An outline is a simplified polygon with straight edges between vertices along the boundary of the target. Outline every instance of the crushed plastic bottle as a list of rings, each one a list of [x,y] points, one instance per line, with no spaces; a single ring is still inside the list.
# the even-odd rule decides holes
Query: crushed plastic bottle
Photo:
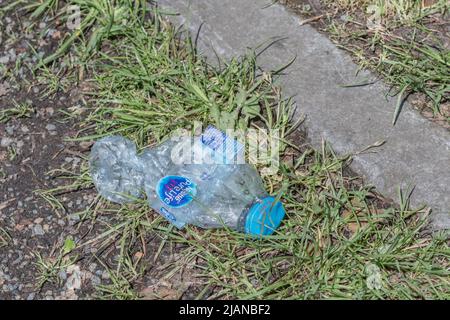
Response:
[[[120,136],[110,136],[97,141],[92,148],[90,159],[90,172],[98,192],[108,200],[119,203],[130,202],[146,194],[149,205],[177,227],[182,228],[186,223],[204,228],[217,228],[225,226],[244,233],[256,235],[268,235],[273,233],[280,224],[285,214],[282,204],[267,193],[258,172],[248,164],[236,164],[236,157],[243,156],[242,146],[234,139],[230,139],[222,132],[210,125],[200,137],[180,137],[168,140],[157,147],[145,149],[141,154],[137,155],[135,143]]]
[[[110,136],[102,139],[93,145],[90,157],[90,170],[91,176],[99,193],[108,200],[118,203],[131,202],[141,195],[140,186],[144,185],[140,160],[137,156],[135,144],[129,140],[119,136]]]

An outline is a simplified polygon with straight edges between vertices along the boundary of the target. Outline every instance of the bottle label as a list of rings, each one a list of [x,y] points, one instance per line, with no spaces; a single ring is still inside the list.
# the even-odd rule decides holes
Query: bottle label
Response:
[[[239,164],[243,163],[244,159],[244,145],[237,140],[229,136],[224,132],[211,125],[205,129],[203,134],[201,135],[200,140],[201,143],[208,148],[213,151],[213,157],[217,164]]]
[[[165,208],[161,206],[160,211],[166,219],[168,219],[171,223],[172,221],[172,223],[176,221],[176,217]]]
[[[197,185],[192,181],[188,178],[181,176],[166,176],[159,180],[156,190],[159,197],[162,202],[166,205],[173,208],[179,208],[184,206],[188,204],[192,201],[195,196],[197,192]]]

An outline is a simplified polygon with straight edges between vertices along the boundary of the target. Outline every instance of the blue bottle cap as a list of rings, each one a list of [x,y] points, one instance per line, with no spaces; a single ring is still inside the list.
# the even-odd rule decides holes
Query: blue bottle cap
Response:
[[[264,198],[251,206],[247,215],[245,223],[245,233],[254,235],[258,236],[265,235],[270,235],[277,229],[285,215],[285,211],[281,202],[275,201],[274,197],[269,196]]]

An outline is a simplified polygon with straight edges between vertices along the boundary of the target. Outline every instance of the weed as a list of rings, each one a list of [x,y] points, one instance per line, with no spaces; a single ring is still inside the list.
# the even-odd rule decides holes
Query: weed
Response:
[[[12,241],[12,237],[10,235],[5,229],[0,227],[0,248],[5,247]]]
[[[7,108],[0,110],[0,123],[6,123],[12,119],[17,118],[29,118],[34,111],[33,107],[27,103],[18,103],[15,101],[13,101],[13,107]]]
[[[120,272],[109,271],[109,278],[111,283],[106,285],[100,285],[97,287],[98,293],[98,298],[102,299],[111,300],[111,299],[118,300],[134,300],[139,298],[139,296],[133,289],[130,283],[129,279],[125,278]]]
[[[36,286],[40,291],[46,283],[53,283],[59,285],[61,280],[58,272],[65,270],[76,261],[77,257],[67,257],[68,252],[64,246],[59,252],[59,254],[55,257],[51,257],[45,258],[38,252],[35,253],[36,260],[35,265],[37,270],[36,281]]]

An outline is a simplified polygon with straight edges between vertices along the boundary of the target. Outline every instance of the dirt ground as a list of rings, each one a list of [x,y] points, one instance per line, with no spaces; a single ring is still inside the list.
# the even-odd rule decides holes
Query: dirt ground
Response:
[[[76,242],[82,239],[93,239],[104,231],[104,227],[114,222],[114,216],[98,216],[96,225],[82,220],[83,210],[95,203],[97,194],[93,187],[82,188],[69,192],[63,191],[58,194],[58,200],[62,206],[50,199],[44,199],[40,192],[68,184],[59,170],[63,168],[69,172],[79,172],[93,142],[69,142],[66,138],[74,137],[79,129],[78,122],[86,116],[86,106],[82,96],[83,84],[72,86],[67,92],[59,91],[46,97],[50,83],[44,83],[32,76],[30,70],[39,58],[53,51],[61,33],[58,29],[49,28],[43,40],[39,37],[47,28],[46,24],[33,25],[23,16],[13,14],[1,18],[0,60],[0,112],[13,109],[20,105],[27,109],[24,115],[11,114],[0,121],[0,299],[87,299],[96,294],[95,286],[111,283],[110,275],[103,263],[117,258],[118,250],[114,245],[100,250],[95,241],[79,249],[71,267],[57,269],[50,266],[58,266],[61,249],[68,238]],[[152,259],[161,242],[159,237],[150,235],[144,241],[150,254],[146,256],[148,268],[136,286],[145,298],[192,298],[199,290],[195,288],[195,283],[189,281],[190,274],[181,274],[168,281],[163,281],[164,265],[178,258],[176,247],[163,248],[157,259]],[[42,276],[55,270],[59,272],[40,287]],[[43,261],[48,268],[43,268],[38,261]],[[63,76],[58,80],[62,83],[67,80]],[[77,115],[69,118],[67,112]],[[101,264],[96,257],[103,259]],[[38,48],[37,52],[30,48]]]
[[[71,170],[79,170],[81,153],[87,151],[84,144],[66,142],[64,139],[75,134],[75,121],[67,119],[62,111],[70,107],[81,107],[76,87],[66,94],[60,93],[52,97],[43,98],[42,94],[46,89],[46,85],[35,81],[24,63],[34,65],[39,55],[44,54],[52,49],[57,38],[57,30],[53,30],[43,41],[38,38],[39,32],[44,30],[46,24],[41,24],[30,33],[26,31],[29,22],[23,20],[18,16],[8,16],[3,19],[5,29],[0,49],[0,58],[7,69],[13,70],[19,58],[22,64],[12,77],[4,75],[0,83],[0,110],[13,108],[15,104],[26,104],[30,111],[26,117],[6,119],[0,126],[1,139],[0,156],[0,169],[2,173],[0,188],[0,226],[8,236],[7,244],[0,248],[0,297],[8,299],[42,299],[59,298],[90,295],[93,284],[98,283],[109,276],[93,261],[84,263],[80,273],[87,281],[79,293],[66,288],[47,284],[40,291],[37,287],[37,273],[36,264],[38,253],[45,259],[51,259],[67,235],[78,237],[85,231],[77,227],[78,216],[70,214],[86,207],[95,197],[93,190],[82,190],[63,196],[64,209],[55,210],[37,191],[56,187],[63,182],[49,172],[64,165]],[[62,281],[72,275],[61,272],[60,277]],[[29,45],[37,46],[40,50],[34,54]]]

